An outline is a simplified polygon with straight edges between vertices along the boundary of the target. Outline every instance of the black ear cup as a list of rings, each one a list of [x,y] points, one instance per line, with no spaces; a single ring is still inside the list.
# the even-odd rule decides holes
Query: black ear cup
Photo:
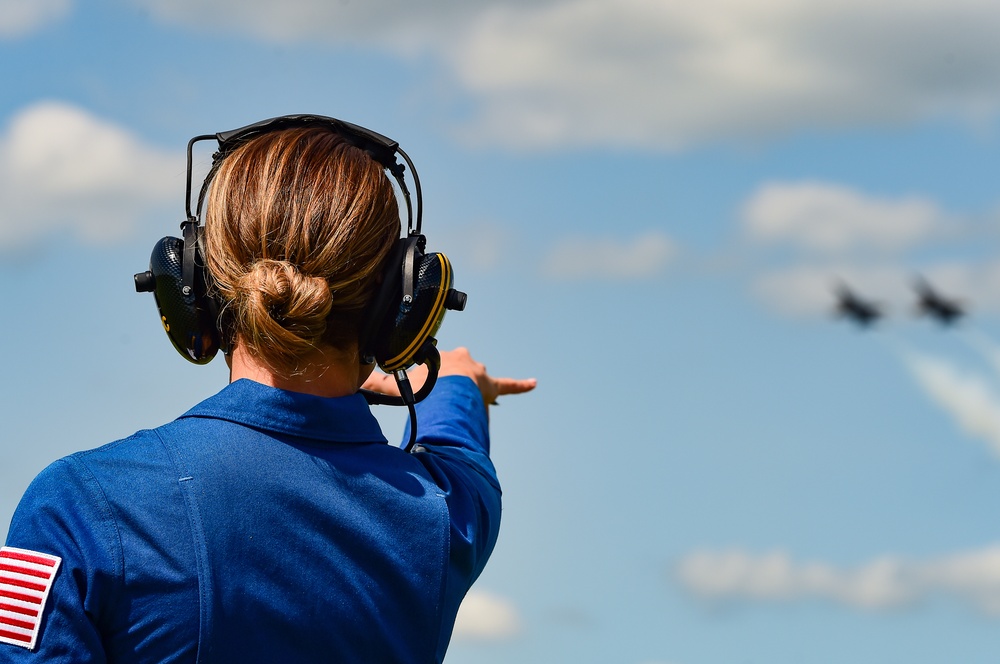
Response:
[[[193,286],[185,286],[183,270],[185,243],[177,237],[164,237],[155,245],[151,255],[149,271],[135,275],[135,285],[137,292],[153,292],[164,329],[176,350],[187,359],[196,364],[206,364],[212,360],[220,348],[220,334],[217,328],[218,307],[214,299],[207,295],[206,272],[203,268],[193,270]],[[200,253],[196,250],[193,257],[196,265],[200,263]]]
[[[387,312],[375,337],[373,345],[375,358],[382,370],[388,373],[403,369],[423,360],[419,355],[426,342],[436,334],[447,310],[464,310],[467,295],[452,288],[453,282],[453,271],[449,259],[442,253],[423,253],[421,243],[412,244],[404,261],[403,280],[397,301],[399,305]]]

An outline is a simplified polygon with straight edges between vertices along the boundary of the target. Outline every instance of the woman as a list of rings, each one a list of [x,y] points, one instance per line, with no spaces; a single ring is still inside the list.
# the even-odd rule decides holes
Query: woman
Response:
[[[212,181],[205,220],[205,257],[222,309],[231,384],[171,423],[56,462],[37,477],[19,504],[0,560],[0,630],[0,662],[427,662],[443,660],[460,602],[491,554],[499,528],[500,490],[488,453],[487,405],[499,395],[529,391],[535,381],[494,378],[463,349],[443,353],[437,386],[418,407],[418,439],[412,455],[387,444],[359,388],[398,395],[395,383],[363,361],[359,344],[364,313],[378,287],[400,227],[395,194],[381,164],[332,126],[314,123],[256,134],[224,157]]]

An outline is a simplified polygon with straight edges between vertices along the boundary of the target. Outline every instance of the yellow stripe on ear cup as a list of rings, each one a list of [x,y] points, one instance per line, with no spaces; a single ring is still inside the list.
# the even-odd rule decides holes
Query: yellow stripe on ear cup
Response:
[[[432,335],[439,324],[443,315],[446,298],[452,282],[452,268],[450,262],[444,254],[438,253],[436,256],[440,263],[441,275],[434,303],[420,331],[403,351],[384,363],[380,364],[383,370],[389,372],[403,368],[412,357],[420,348],[428,337]]]

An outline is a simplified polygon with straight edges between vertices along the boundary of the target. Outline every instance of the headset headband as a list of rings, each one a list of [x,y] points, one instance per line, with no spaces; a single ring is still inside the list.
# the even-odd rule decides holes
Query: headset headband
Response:
[[[200,217],[208,188],[224,160],[248,139],[277,130],[309,126],[324,126],[336,132],[349,143],[365,151],[395,178],[407,206],[407,235],[394,243],[379,288],[360,323],[359,344],[365,362],[378,362],[381,368],[395,376],[401,395],[396,397],[362,391],[369,403],[404,405],[409,409],[412,424],[406,451],[412,448],[416,440],[416,412],[413,405],[425,397],[433,387],[441,364],[434,337],[446,310],[463,310],[467,295],[452,288],[453,278],[450,262],[444,254],[425,252],[425,237],[421,234],[422,196],[417,169],[395,141],[357,125],[321,115],[287,115],[266,120],[229,131],[197,136],[188,141],[185,201],[186,218],[181,225],[183,239],[165,236],[153,249],[149,270],[133,276],[137,292],[153,292],[164,329],[178,353],[198,365],[210,362],[220,348],[228,353],[220,312],[224,308],[211,291],[210,278],[203,256]],[[219,145],[198,195],[196,214],[192,214],[193,145],[200,141],[215,139]],[[429,371],[423,386],[414,394],[405,371],[416,362],[426,365]],[[412,173],[416,200],[414,207],[404,179],[405,167],[395,159],[398,153]]]
[[[330,127],[356,147],[363,149],[393,175],[405,200],[407,211],[407,235],[420,234],[422,222],[422,196],[419,177],[413,163],[397,142],[369,129],[331,117],[305,114],[274,117],[232,130],[194,137],[189,141],[187,149],[187,173],[185,203],[185,210],[188,221],[196,221],[200,216],[207,190],[223,160],[235,149],[251,138],[282,129],[315,125]],[[191,204],[193,159],[193,147],[196,142],[214,139],[218,141],[219,149],[213,154],[213,164],[200,189],[197,202],[196,216],[192,214]],[[396,153],[401,156],[410,170],[414,182],[416,213],[404,178],[405,166],[396,160]]]

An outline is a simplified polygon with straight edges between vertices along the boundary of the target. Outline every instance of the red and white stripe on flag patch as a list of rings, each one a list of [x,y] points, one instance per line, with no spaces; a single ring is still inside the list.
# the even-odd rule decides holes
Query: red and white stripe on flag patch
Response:
[[[11,547],[1,547],[0,552],[0,642],[34,649],[38,636],[42,617],[46,602],[61,561],[57,556]]]

